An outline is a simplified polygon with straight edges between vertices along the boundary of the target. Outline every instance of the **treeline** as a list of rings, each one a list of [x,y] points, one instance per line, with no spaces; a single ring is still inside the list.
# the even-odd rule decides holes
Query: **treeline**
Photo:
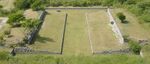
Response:
[[[20,9],[25,9],[32,8],[34,10],[43,10],[46,5],[49,4],[49,0],[16,0],[14,4],[15,8]]]
[[[48,5],[56,7],[59,6],[75,6],[73,7],[81,6],[79,7],[92,6],[101,5],[101,0],[50,0],[50,4]]]
[[[137,18],[138,17],[145,22],[150,22],[150,17],[149,19],[150,15],[150,0],[49,0],[50,3],[49,6],[57,7],[60,6],[67,6],[80,7],[95,6],[108,6],[119,7],[123,7],[127,9],[131,12],[135,14],[136,16],[137,14]]]
[[[97,6],[101,5],[106,6],[111,6],[119,3],[120,4],[126,3],[131,4],[136,3],[134,2],[138,2],[135,0],[49,0],[50,2],[50,4],[48,5],[53,6]]]

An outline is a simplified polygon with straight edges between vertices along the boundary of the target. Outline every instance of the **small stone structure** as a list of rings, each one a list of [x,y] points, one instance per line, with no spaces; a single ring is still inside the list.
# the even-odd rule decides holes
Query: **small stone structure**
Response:
[[[27,47],[18,47],[14,48],[11,52],[11,53],[14,57],[16,54],[62,54],[59,52],[60,53],[56,52],[52,52],[41,50],[33,50]]]
[[[46,11],[39,11],[40,15],[38,19],[40,20],[40,24],[35,28],[34,28],[30,34],[29,36],[28,34],[28,39],[27,39],[29,44],[31,44],[33,42],[34,38],[37,34],[40,29],[40,27],[42,24],[44,20],[46,13]]]
[[[127,54],[131,52],[132,51],[128,48],[126,49],[114,50],[103,51],[93,52],[93,54]]]

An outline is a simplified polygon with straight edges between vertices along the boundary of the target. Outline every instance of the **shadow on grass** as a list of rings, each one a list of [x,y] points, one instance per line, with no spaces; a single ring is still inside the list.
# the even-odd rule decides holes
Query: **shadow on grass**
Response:
[[[47,41],[54,42],[55,42],[54,39],[45,37],[43,37],[39,35],[37,35],[37,37],[36,41],[40,42],[41,43],[46,43]]]
[[[127,20],[125,20],[121,23],[128,24],[130,22]]]

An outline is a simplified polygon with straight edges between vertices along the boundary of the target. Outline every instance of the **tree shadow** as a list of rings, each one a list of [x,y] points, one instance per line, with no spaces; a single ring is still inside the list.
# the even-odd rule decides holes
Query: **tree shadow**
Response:
[[[128,24],[130,22],[127,20],[125,20],[121,23]]]
[[[40,42],[41,43],[46,43],[47,41],[54,42],[55,42],[54,39],[45,37],[43,37],[39,35],[37,35],[37,37],[36,41]]]

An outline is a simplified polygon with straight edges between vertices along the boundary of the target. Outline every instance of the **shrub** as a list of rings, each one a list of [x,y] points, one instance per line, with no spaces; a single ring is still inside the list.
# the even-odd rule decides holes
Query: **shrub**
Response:
[[[141,48],[143,47],[139,46],[141,45],[136,42],[132,40],[130,40],[129,45],[130,48],[132,52],[136,54],[140,54]]]
[[[9,15],[9,19],[7,23],[8,23],[13,26],[15,26],[13,25],[17,23],[18,25],[22,19],[23,21],[25,18],[22,13],[23,12],[16,12],[18,13],[13,13]]]
[[[126,23],[125,18],[126,20],[126,17],[123,13],[119,12],[118,14],[117,12],[117,16],[121,21],[121,23]]]
[[[129,36],[127,35],[123,35],[124,42],[129,42],[130,40]]]

